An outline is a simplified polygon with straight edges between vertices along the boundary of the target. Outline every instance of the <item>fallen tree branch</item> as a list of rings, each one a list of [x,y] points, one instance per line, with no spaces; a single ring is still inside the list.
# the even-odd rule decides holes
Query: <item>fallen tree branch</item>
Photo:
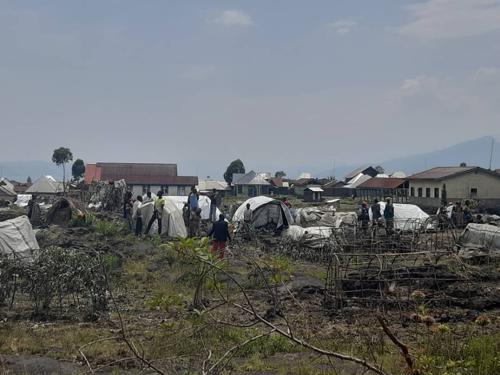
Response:
[[[420,374],[418,370],[414,368],[414,364],[410,354],[408,346],[400,341],[389,328],[387,324],[381,315],[377,315],[377,319],[382,327],[383,331],[389,338],[399,349],[402,355],[411,374],[416,375]]]

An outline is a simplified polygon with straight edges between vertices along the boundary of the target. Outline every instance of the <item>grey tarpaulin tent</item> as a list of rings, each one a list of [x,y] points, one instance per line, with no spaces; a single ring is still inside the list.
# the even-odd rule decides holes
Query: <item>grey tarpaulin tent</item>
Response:
[[[248,203],[253,213],[253,220],[252,224],[254,228],[258,228],[271,226],[278,230],[293,224],[293,219],[288,208],[283,202],[275,199],[263,196],[257,196],[259,197],[254,197],[247,200],[237,209],[233,217],[233,221],[238,222],[243,222],[244,212]]]
[[[32,250],[38,250],[39,248],[33,229],[27,216],[21,216],[16,218],[0,222],[0,253],[3,255],[24,260],[32,260]]]

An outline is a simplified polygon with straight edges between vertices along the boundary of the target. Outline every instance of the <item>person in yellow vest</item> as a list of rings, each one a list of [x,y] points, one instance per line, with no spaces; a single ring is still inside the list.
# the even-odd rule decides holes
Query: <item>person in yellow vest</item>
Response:
[[[163,198],[163,192],[159,191],[157,195],[157,197],[154,203],[154,211],[147,228],[146,233],[149,233],[152,226],[156,219],[157,220],[158,226],[158,234],[161,234],[162,226],[162,216],[163,210],[165,203],[165,198]]]

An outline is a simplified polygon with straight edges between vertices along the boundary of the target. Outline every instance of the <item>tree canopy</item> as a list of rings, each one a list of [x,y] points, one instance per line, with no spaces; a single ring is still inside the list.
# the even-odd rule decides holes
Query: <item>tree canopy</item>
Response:
[[[63,165],[73,160],[73,155],[69,148],[62,147],[56,148],[53,153],[52,160],[57,166]]]
[[[83,160],[79,158],[77,159],[76,159],[72,166],[72,173],[73,179],[77,181],[81,179],[84,175],[85,171],[85,165]]]
[[[243,162],[239,159],[235,159],[237,160],[232,161],[227,168],[225,173],[224,174],[224,178],[227,183],[230,184],[232,183],[233,174],[238,173],[245,173],[245,168]]]

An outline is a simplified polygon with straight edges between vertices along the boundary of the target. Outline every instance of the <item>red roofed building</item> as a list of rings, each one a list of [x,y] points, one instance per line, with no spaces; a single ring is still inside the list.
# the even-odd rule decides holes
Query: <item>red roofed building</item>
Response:
[[[122,179],[126,181],[127,185],[131,190],[134,195],[144,194],[148,191],[156,193],[161,190],[171,196],[186,195],[189,193],[191,186],[196,186],[198,183],[198,177],[192,176],[177,176],[177,164],[143,163],[97,163],[95,164],[87,164],[85,171],[85,183],[89,184],[95,181],[117,181]]]
[[[402,178],[380,177],[373,177],[357,186],[356,193],[358,197],[371,202],[374,198],[381,200],[387,197],[391,197],[396,202],[404,202],[407,200],[408,190],[408,182]]]

